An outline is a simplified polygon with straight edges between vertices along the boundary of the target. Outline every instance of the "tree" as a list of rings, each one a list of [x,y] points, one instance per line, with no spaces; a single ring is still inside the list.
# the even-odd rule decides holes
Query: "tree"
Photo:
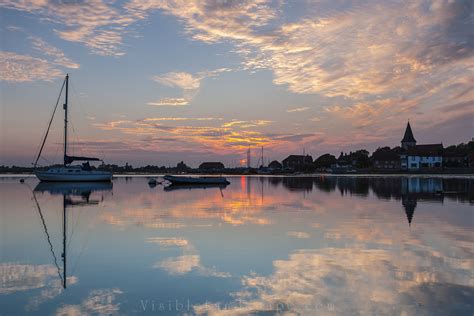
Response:
[[[337,161],[336,157],[328,153],[327,153],[318,157],[314,162],[315,169],[316,168],[328,168],[332,165],[337,163]]]
[[[355,161],[355,166],[359,168],[365,168],[370,167],[369,151],[368,153],[368,151],[364,149],[360,149],[353,153],[351,153],[351,161]]]
[[[177,170],[177,171],[181,172],[188,171],[190,168],[182,161],[178,163],[176,168]]]
[[[271,162],[270,163],[268,166],[270,169],[278,170],[282,169],[282,164],[279,162],[275,160]]]

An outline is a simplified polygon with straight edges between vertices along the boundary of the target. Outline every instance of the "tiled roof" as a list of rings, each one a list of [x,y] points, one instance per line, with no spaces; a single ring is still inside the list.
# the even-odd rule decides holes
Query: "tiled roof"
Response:
[[[396,152],[392,150],[388,151],[383,151],[375,152],[372,157],[374,160],[379,161],[395,161],[400,159],[398,152]]]
[[[441,156],[443,153],[443,145],[441,144],[425,144],[421,145],[417,145],[413,147],[408,149],[407,154],[410,156]]]

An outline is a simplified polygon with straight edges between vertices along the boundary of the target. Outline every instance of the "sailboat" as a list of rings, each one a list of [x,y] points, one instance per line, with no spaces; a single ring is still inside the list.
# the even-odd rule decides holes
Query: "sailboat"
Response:
[[[65,86],[65,102],[63,106],[64,112],[64,157],[62,166],[54,166],[45,171],[36,170],[35,174],[40,181],[60,181],[64,182],[71,181],[110,181],[113,173],[105,171],[93,170],[90,166],[89,161],[103,161],[100,159],[91,157],[69,156],[67,152],[68,146],[68,101],[69,79],[69,75],[67,74],[64,80],[59,96],[58,101],[49,122],[48,128],[45,135],[34,165],[36,167],[46,141],[57,106],[63,90]],[[75,161],[86,161],[81,165],[69,165]]]

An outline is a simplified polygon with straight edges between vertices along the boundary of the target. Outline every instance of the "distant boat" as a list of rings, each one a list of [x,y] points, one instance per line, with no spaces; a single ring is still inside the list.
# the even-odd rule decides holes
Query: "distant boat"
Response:
[[[66,76],[62,86],[60,94],[51,118],[49,122],[48,128],[44,138],[35,162],[34,164],[35,168],[40,157],[47,138],[58,103],[64,87],[65,85],[65,102],[63,108],[65,112],[64,121],[64,159],[63,166],[56,167],[52,167],[45,171],[35,171],[35,174],[40,181],[54,181],[67,182],[71,181],[75,182],[82,181],[90,182],[99,181],[110,181],[112,177],[112,172],[94,170],[89,166],[89,161],[102,161],[98,158],[88,157],[70,156],[67,154],[68,142],[68,99],[69,75]],[[81,165],[71,166],[70,164],[75,161],[87,161]]]
[[[196,177],[176,176],[167,175],[163,177],[164,179],[170,182],[174,185],[191,185],[208,184],[223,185],[227,185],[231,183],[224,177]]]

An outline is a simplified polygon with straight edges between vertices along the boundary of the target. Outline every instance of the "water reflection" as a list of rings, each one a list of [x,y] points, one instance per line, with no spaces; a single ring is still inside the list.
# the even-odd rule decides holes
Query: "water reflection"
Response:
[[[322,314],[472,314],[474,255],[473,221],[474,189],[472,178],[369,177],[230,177],[231,184],[225,188],[214,187],[161,190],[149,187],[146,178],[117,178],[112,184],[38,184],[34,190],[33,205],[29,199],[32,193],[19,184],[0,183],[1,211],[0,311],[9,314],[31,313],[65,315],[78,314],[273,314],[282,313],[307,315]]]
[[[103,199],[103,194],[100,200],[91,199],[92,192],[111,192],[113,187],[112,183],[106,182],[39,182],[33,190],[33,198],[38,211],[47,241],[50,247],[50,250],[54,260],[54,263],[58,271],[59,278],[61,279],[62,287],[66,290],[68,281],[67,272],[67,238],[68,234],[67,230],[68,226],[68,217],[67,208],[74,207],[78,207],[90,205],[98,205]],[[51,195],[58,195],[62,196],[62,230],[63,246],[61,256],[62,262],[63,264],[61,269],[58,264],[58,260],[53,247],[47,225],[39,202],[36,196],[39,193],[43,194],[47,193]]]
[[[34,193],[47,193],[51,195],[61,195],[64,197],[65,203],[64,207],[69,206],[96,205],[103,201],[104,195],[106,193],[112,193],[113,185],[111,182],[39,182],[34,189]],[[97,200],[91,200],[91,195],[95,192],[102,192],[101,199]]]
[[[57,281],[53,279],[47,282],[42,281],[35,287],[28,287],[26,289],[43,288],[39,295],[33,296],[26,308],[29,311],[37,310],[40,305],[45,302],[53,299],[62,294],[63,290],[69,285],[75,285],[79,279],[75,276],[67,276],[68,235],[69,236],[68,232],[69,222],[68,218],[71,208],[98,205],[104,198],[104,194],[112,192],[112,183],[82,182],[60,182],[48,183],[42,182],[37,184],[32,192],[35,205],[40,218],[45,237],[49,246],[49,250],[51,254],[55,269],[50,265],[42,265],[38,266],[30,265],[23,268],[17,265],[13,266],[13,269],[17,269],[31,271],[36,275],[35,271],[42,270],[41,277],[44,280],[46,276],[51,276],[55,275],[60,279]],[[52,196],[62,196],[62,251],[60,256],[62,263],[61,268],[52,242],[47,223],[37,196],[46,194]],[[94,291],[90,294],[87,310],[90,312],[112,312],[116,309],[110,308],[110,302],[103,304],[100,303],[102,296],[111,294],[105,294],[100,291]],[[56,315],[75,315],[84,314],[77,306],[71,305],[61,307],[57,312]],[[99,198],[91,198],[96,192],[100,192]],[[26,283],[31,282],[29,277],[25,278]],[[108,297],[104,298],[109,301]]]
[[[354,195],[364,197],[368,197],[372,192],[378,199],[390,199],[401,200],[404,209],[409,223],[411,224],[418,201],[425,201],[443,203],[445,198],[466,202],[474,203],[474,180],[467,178],[456,179],[448,178],[395,177],[332,177],[323,176],[319,177],[307,177],[303,178],[281,177],[269,178],[269,183],[276,187],[281,184],[290,191],[301,191],[310,192],[314,189],[326,192],[339,191],[342,196],[347,195]],[[259,181],[266,181],[262,177]]]

